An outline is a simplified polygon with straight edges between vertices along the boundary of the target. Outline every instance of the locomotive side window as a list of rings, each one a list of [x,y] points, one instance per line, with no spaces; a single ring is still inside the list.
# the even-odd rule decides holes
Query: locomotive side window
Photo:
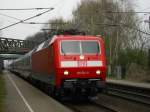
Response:
[[[64,54],[68,54],[66,53],[71,54],[80,54],[80,45],[79,41],[62,41],[61,44],[61,52]]]
[[[82,43],[81,41],[82,49],[82,53],[87,53],[98,54],[99,52],[99,46],[98,42],[94,41],[83,41]]]

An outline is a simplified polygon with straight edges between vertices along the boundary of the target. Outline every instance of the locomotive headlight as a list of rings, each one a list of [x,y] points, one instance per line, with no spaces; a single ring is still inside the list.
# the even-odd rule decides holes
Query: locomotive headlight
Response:
[[[66,71],[64,71],[64,75],[69,75],[69,73],[66,69]]]
[[[96,72],[97,75],[100,75],[101,73],[100,69],[99,71],[98,69]]]

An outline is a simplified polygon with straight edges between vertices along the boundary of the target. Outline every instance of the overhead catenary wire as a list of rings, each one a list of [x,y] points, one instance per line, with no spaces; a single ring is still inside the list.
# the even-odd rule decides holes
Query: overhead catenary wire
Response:
[[[10,11],[19,10],[41,10],[48,9],[52,9],[50,8],[21,8],[15,9],[16,8],[12,9],[0,9],[1,10],[6,10]]]
[[[148,35],[150,35],[150,33],[148,33],[140,29],[133,27],[132,26],[121,23],[119,24],[108,24],[98,23],[94,25],[99,25],[109,27],[116,27],[121,26],[126,27],[131,29],[142,33]],[[40,23],[32,22],[34,23],[30,22],[32,23],[28,22],[26,23],[25,21],[25,24],[66,24],[64,23]],[[89,24],[88,22],[87,24]]]
[[[68,24],[66,23],[59,23],[47,22],[36,22],[30,21],[32,22],[22,22],[22,24],[34,24],[32,25],[36,24],[34,25],[39,24]],[[21,21],[23,21],[23,20],[12,16],[1,13],[0,14],[0,15],[10,18]]]
[[[113,24],[110,26],[122,26],[127,27],[134,30],[142,33],[148,35],[150,35],[150,33],[148,33],[142,30],[129,25],[125,24],[121,22],[122,23],[117,24]],[[113,22],[115,22],[111,17],[105,16],[103,17],[105,17],[109,20]]]
[[[22,20],[13,16],[8,15],[1,13],[0,12],[0,16],[1,14],[2,16],[10,18],[16,20],[22,21]],[[23,22],[24,24],[28,24],[29,23]],[[34,29],[36,28],[37,29],[35,26]],[[30,25],[30,27],[31,27],[31,26]]]
[[[44,14],[53,10],[55,8],[51,8],[43,12],[38,14],[25,19],[15,23],[11,24],[0,29],[1,30],[3,30],[12,26],[16,25],[20,23],[22,23],[26,21],[40,16]]]
[[[48,10],[43,12],[44,13],[40,13],[36,15],[26,19],[22,20],[15,17],[10,16],[5,14],[0,13],[0,15],[1,15],[11,18],[18,20],[20,21],[18,22],[15,23],[2,28],[0,30],[2,30],[15,25],[20,23],[29,24],[66,24],[64,23],[53,23],[47,22],[49,23],[34,22],[24,22],[26,21],[39,16],[54,9],[55,8],[52,8]],[[116,27],[121,26],[128,27],[129,28],[137,31],[147,35],[150,35],[150,33],[148,33],[137,28],[135,28],[129,25],[123,24],[125,23],[115,24],[103,24],[99,23],[94,25],[100,25],[107,26]],[[110,20],[113,21],[112,18],[108,18],[108,17],[106,18]],[[117,13],[116,11],[115,13]],[[120,11],[119,13],[121,13]]]
[[[53,23],[55,22],[22,22],[25,24],[36,24],[34,25],[41,24],[66,24],[68,23],[63,23],[57,22]]]
[[[150,14],[150,12],[148,11],[143,11],[145,12],[141,11],[105,11],[102,13],[142,13],[146,14],[146,13]]]
[[[129,28],[142,33],[148,35],[150,35],[150,33],[148,33],[137,28],[132,27],[132,26],[121,23],[122,24],[100,24],[102,23],[98,24],[100,23],[94,25],[101,25],[109,27],[116,27],[121,26]]]
[[[0,14],[0,15],[10,18],[17,20],[23,21],[22,20],[15,17],[11,16],[1,13]]]
[[[108,24],[98,23],[94,25],[100,25],[110,27],[116,27],[120,26],[127,27],[134,30],[142,33],[148,35],[150,35],[150,33],[148,33],[142,30],[129,25],[123,24],[124,23],[116,24]],[[64,23],[43,23],[29,22],[25,22],[25,24],[66,24]],[[88,24],[88,23],[87,22],[87,24]]]
[[[16,25],[20,23],[22,23],[26,21],[34,18],[42,15],[54,9],[55,8],[48,8],[49,10],[43,12],[31,17],[27,18],[23,20],[17,19],[19,18],[11,17],[11,18],[19,20],[20,21],[9,25],[2,28],[0,28],[0,31],[10,27]],[[55,4],[52,6],[56,6],[59,2],[63,2],[64,1],[60,0]]]

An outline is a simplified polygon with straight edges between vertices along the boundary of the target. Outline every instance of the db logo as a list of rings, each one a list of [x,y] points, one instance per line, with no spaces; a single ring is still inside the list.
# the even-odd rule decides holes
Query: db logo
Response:
[[[87,62],[85,61],[78,61],[78,66],[81,67],[86,67],[87,66]]]

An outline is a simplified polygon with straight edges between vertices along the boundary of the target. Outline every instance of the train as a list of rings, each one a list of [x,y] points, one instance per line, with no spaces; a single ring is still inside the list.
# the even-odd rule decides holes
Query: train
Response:
[[[50,39],[46,40],[36,47],[31,51],[18,59],[14,60],[8,67],[10,71],[18,73],[24,78],[33,83],[36,85],[41,86],[46,90],[47,90],[49,95],[52,96],[60,98],[67,96],[74,97],[74,96],[93,97],[95,96],[104,89],[105,89],[106,83],[106,66],[105,51],[104,44],[103,40],[101,36],[79,35],[73,35],[63,34],[61,35],[55,35]]]

